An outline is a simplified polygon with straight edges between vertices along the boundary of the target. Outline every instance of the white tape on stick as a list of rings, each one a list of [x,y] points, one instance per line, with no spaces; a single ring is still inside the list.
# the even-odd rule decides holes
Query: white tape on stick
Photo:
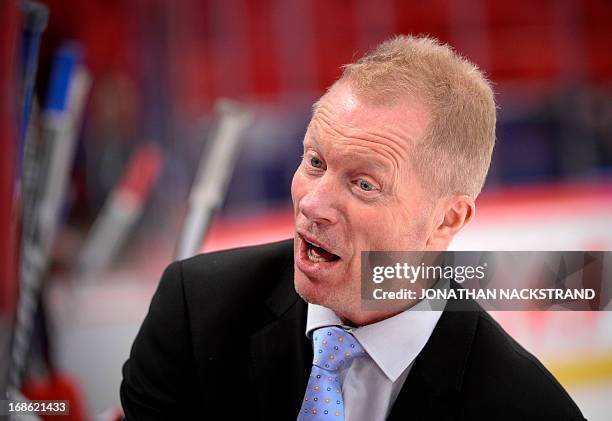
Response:
[[[210,140],[201,159],[196,178],[190,194],[188,212],[177,243],[175,259],[184,259],[192,256],[200,250],[206,231],[215,210],[221,205],[233,172],[244,131],[248,128],[252,121],[252,113],[244,107],[233,101],[225,99],[218,101],[216,105],[217,123],[215,134]]]

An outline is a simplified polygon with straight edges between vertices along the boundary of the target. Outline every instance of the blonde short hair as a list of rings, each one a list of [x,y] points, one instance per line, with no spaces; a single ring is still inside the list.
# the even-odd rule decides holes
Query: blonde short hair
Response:
[[[431,119],[423,139],[418,141],[418,147],[411,147],[410,159],[416,171],[432,191],[438,195],[457,194],[467,194],[474,198],[480,193],[490,164],[495,138],[496,110],[493,91],[489,82],[478,68],[447,45],[431,37],[401,35],[384,42],[355,63],[345,65],[342,76],[334,85],[347,81],[359,97],[379,104],[390,105],[405,98],[413,98],[425,105]]]

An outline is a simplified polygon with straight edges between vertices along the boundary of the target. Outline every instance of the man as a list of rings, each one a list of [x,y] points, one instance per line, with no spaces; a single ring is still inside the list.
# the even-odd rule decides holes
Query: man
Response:
[[[477,68],[432,38],[400,36],[385,42],[364,58],[345,67],[342,76],[316,104],[304,141],[304,156],[292,182],[296,237],[291,241],[202,255],[168,266],[124,368],[121,396],[127,420],[145,419],[356,420],[412,420],[488,419],[581,420],[583,415],[551,374],[472,301],[472,311],[452,312],[454,302],[448,301],[445,311],[426,311],[424,302],[403,311],[363,311],[360,300],[360,252],[368,250],[445,250],[456,233],[474,217],[476,199],[487,173],[495,137],[495,104],[491,88]]]

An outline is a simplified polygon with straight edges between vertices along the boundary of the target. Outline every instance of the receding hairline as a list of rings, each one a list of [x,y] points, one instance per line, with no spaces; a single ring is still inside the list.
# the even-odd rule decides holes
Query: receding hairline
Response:
[[[409,99],[406,103],[412,102],[424,107],[430,118],[426,129],[417,143],[424,143],[423,147],[418,149],[413,159],[417,169],[431,187],[447,193],[453,192],[467,194],[475,198],[481,189],[489,167],[495,139],[496,110],[493,91],[490,83],[478,67],[449,46],[431,37],[399,35],[384,42],[355,62],[343,66],[343,73],[313,106],[313,114],[317,112],[323,100],[341,84],[348,83],[356,97],[366,104],[392,107]]]
[[[349,94],[355,97],[358,102],[364,106],[369,107],[373,110],[394,113],[400,112],[412,115],[410,122],[415,124],[406,126],[399,122],[404,127],[400,128],[403,133],[396,132],[406,144],[408,150],[416,146],[426,138],[432,118],[431,110],[421,98],[417,95],[413,96],[409,98],[400,96],[392,100],[384,101],[380,101],[365,95],[361,92],[356,91],[350,80],[338,79],[312,106],[312,118],[318,112],[325,101],[339,89],[346,87],[350,90]],[[417,122],[414,118],[424,122],[423,124]],[[418,132],[418,136],[413,133],[413,130]]]

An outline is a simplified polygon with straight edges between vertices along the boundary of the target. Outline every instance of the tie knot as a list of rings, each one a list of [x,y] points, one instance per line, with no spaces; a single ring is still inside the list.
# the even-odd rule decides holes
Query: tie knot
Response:
[[[313,364],[323,369],[331,371],[335,371],[350,363],[354,358],[364,356],[365,352],[354,336],[340,328],[335,326],[316,329],[313,335],[313,343],[314,353]]]

